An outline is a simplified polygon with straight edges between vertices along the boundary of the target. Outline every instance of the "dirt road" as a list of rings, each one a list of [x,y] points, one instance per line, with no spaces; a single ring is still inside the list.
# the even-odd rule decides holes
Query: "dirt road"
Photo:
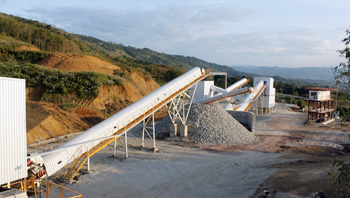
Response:
[[[63,184],[68,187],[81,193],[86,197],[236,197],[260,197],[264,189],[278,197],[311,197],[315,191],[321,191],[326,193],[328,197],[332,197],[335,187],[330,181],[328,174],[334,158],[347,159],[348,155],[344,150],[343,145],[349,142],[348,134],[349,126],[334,125],[329,127],[324,127],[313,125],[304,125],[306,117],[305,113],[292,112],[282,109],[273,114],[258,116],[257,121],[257,131],[254,133],[260,137],[259,143],[252,145],[241,145],[231,146],[205,145],[190,141],[167,140],[163,141],[157,140],[157,147],[161,150],[157,153],[151,152],[152,142],[147,140],[145,149],[140,148],[141,141],[139,135],[140,128],[135,128],[129,135],[128,141],[129,145],[129,159],[124,159],[123,147],[121,142],[117,158],[112,157],[113,149],[111,145],[102,150],[91,158],[92,172],[79,176],[76,184]],[[52,143],[35,149],[51,149],[61,143]],[[59,178],[61,173],[51,179]]]

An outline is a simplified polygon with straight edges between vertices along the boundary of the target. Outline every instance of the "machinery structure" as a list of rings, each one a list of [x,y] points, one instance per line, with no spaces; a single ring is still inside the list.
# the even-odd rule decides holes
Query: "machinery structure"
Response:
[[[335,104],[333,99],[331,97],[331,91],[336,91],[336,89],[327,88],[315,87],[311,87],[307,88],[309,91],[309,97],[307,101],[308,103],[308,120],[321,123],[332,120],[333,119],[333,115],[336,110]]]
[[[270,77],[254,77],[254,83],[253,81],[254,87],[260,83],[262,81],[264,82],[265,88],[261,94],[260,100],[255,103],[254,107],[257,113],[270,113],[275,111],[274,109],[275,105],[276,89],[273,87],[274,83],[274,79]]]
[[[86,162],[89,170],[89,161],[90,157],[120,137],[125,135],[125,145],[127,145],[127,132],[132,128],[140,123],[143,123],[141,146],[144,147],[144,142],[145,132],[153,141],[153,150],[157,151],[155,140],[154,113],[164,106],[167,106],[169,115],[175,127],[177,121],[180,121],[183,126],[181,133],[182,136],[187,136],[187,120],[191,105],[194,102],[205,104],[211,104],[217,101],[224,100],[230,97],[240,95],[245,95],[244,99],[232,109],[238,111],[248,111],[256,100],[263,92],[267,85],[266,81],[260,80],[254,84],[254,88],[242,87],[250,81],[244,78],[230,86],[223,89],[214,85],[214,83],[206,81],[199,82],[210,75],[221,75],[218,73],[211,73],[211,71],[202,69],[195,67],[187,72],[164,85],[143,98],[120,111],[55,149],[46,153],[34,154],[26,157],[25,124],[21,126],[21,137],[25,138],[20,144],[25,148],[20,153],[16,167],[4,167],[0,162],[0,169],[1,173],[0,182],[1,185],[23,178],[27,178],[27,168],[31,173],[30,178],[41,180],[56,173],[59,170],[65,167],[65,179],[71,181]],[[21,122],[25,123],[25,91],[24,80],[21,81],[21,100],[18,100],[21,105]],[[3,175],[7,169],[19,170],[23,171],[15,178],[5,177]],[[13,98],[17,98],[17,95],[12,95],[7,99],[0,98],[0,105],[6,105]],[[9,131],[1,131],[0,135],[12,133],[12,129],[10,126]],[[7,144],[1,144],[2,148],[7,149],[11,146]],[[7,112],[1,117],[0,121],[7,120],[2,118],[9,114]],[[147,127],[148,122],[152,124],[151,128]],[[1,140],[6,140],[8,136],[4,136]],[[1,106],[1,114],[4,108]],[[125,146],[126,152],[127,158],[127,146]],[[19,112],[13,112],[15,115]]]
[[[197,67],[190,70],[184,74],[164,85],[153,92],[110,117],[67,142],[50,152],[44,155],[41,154],[43,163],[45,167],[46,175],[51,176],[57,171],[66,166],[66,179],[72,180],[76,174],[86,161],[89,163],[89,158],[97,152],[114,141],[116,139],[123,135],[127,136],[127,132],[128,130],[152,116],[152,120],[154,123],[154,113],[167,104],[175,101],[177,97],[181,95],[191,87],[209,75],[209,71]],[[155,141],[155,132],[153,127],[153,141]],[[154,144],[154,148],[156,151],[155,142]],[[143,132],[145,132],[145,123]]]

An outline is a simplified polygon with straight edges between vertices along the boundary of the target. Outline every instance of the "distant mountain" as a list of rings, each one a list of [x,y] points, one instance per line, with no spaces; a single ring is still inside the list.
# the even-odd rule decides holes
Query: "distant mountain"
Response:
[[[232,66],[234,69],[239,71],[265,76],[279,76],[284,78],[293,79],[313,80],[317,81],[321,80],[322,81],[332,81],[333,79],[333,74],[331,68],[332,67],[312,67],[292,68],[288,68],[273,66],[275,67],[257,66],[244,66],[241,65],[237,66]]]

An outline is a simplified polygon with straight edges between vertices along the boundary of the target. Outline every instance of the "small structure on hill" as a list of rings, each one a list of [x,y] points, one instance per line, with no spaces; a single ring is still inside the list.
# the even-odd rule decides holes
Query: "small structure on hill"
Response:
[[[336,91],[336,89],[327,88],[315,87],[310,87],[306,89],[310,90],[309,91],[308,108],[308,120],[321,123],[333,119],[333,114],[336,110],[335,104],[333,99],[331,97],[331,91]]]

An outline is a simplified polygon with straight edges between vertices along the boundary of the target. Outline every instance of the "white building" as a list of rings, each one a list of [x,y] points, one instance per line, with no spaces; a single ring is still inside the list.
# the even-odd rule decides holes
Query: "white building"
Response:
[[[21,79],[9,78],[0,77],[0,152],[0,185],[6,184],[13,181],[27,177],[27,152],[26,129],[26,99],[25,80]]]
[[[214,86],[214,81],[200,81],[197,86],[195,95],[193,101],[194,102],[198,102],[208,98],[213,97],[213,91],[211,91],[211,87]],[[188,90],[190,96],[192,96],[194,90],[194,86],[190,88],[189,91]]]

